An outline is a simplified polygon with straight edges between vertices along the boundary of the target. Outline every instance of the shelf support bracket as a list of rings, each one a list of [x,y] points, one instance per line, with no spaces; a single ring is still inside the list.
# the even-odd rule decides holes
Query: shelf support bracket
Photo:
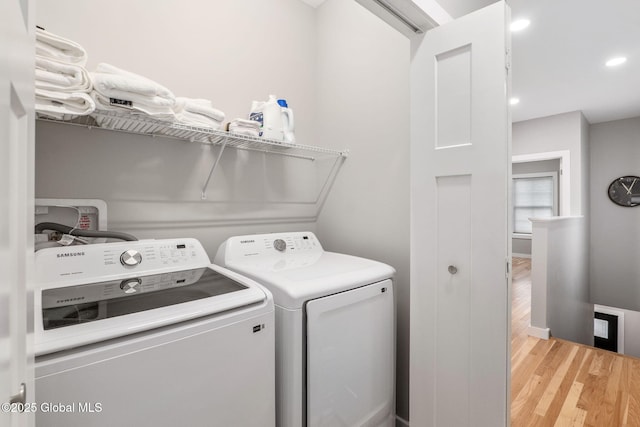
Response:
[[[206,200],[206,192],[211,178],[220,160],[225,148],[227,144],[228,138],[225,137],[222,142],[219,152],[206,180],[203,187],[201,197],[202,200]]]

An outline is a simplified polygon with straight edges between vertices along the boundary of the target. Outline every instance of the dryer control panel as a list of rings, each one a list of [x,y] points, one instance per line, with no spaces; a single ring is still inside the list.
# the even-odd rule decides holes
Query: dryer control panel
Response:
[[[293,257],[301,255],[310,255],[323,253],[324,251],[320,243],[314,234],[310,232],[291,232],[287,233],[278,233],[237,236],[228,239],[219,249],[214,262],[223,265],[222,260],[226,263],[246,260],[251,258],[288,257]]]

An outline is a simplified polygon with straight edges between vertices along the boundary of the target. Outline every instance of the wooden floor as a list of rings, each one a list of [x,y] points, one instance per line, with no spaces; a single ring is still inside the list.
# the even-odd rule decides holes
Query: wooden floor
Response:
[[[574,426],[607,427],[640,426],[640,360],[610,352],[552,338],[548,341],[526,336],[530,317],[530,259],[514,258],[513,263],[512,351],[511,419],[513,427],[536,426]]]

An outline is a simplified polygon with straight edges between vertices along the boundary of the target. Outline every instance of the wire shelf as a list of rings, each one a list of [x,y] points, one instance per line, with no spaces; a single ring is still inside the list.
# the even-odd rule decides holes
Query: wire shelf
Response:
[[[147,116],[108,111],[95,111],[89,116],[80,116],[70,120],[60,120],[44,116],[38,116],[38,120],[57,123],[142,135],[167,137],[184,141],[196,142],[221,146],[217,157],[202,188],[202,200],[206,199],[206,192],[211,178],[226,147],[244,150],[256,151],[264,153],[313,161],[320,159],[334,159],[334,166],[327,180],[333,182],[339,166],[348,155],[348,150],[336,150],[319,147],[296,144],[290,144],[275,140],[232,133],[225,131],[160,120]]]
[[[218,145],[223,145],[239,149],[256,151],[311,160],[315,160],[318,157],[347,157],[349,150],[336,150],[319,147],[296,144],[290,144],[279,141],[259,137],[247,136],[209,128],[192,126],[173,122],[164,121],[145,116],[106,111],[95,111],[89,116],[80,116],[71,120],[59,120],[42,116],[38,117],[38,120],[88,127],[95,127],[115,131],[153,136],[162,136],[187,141]]]

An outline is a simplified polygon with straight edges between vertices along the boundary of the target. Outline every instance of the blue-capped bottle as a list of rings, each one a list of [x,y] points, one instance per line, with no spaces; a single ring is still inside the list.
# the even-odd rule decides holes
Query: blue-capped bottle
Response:
[[[278,103],[281,109],[282,115],[282,126],[284,137],[284,143],[295,144],[294,125],[294,118],[293,111],[289,108],[285,99],[278,99]]]
[[[260,136],[269,139],[281,142],[284,141],[282,111],[275,95],[269,95],[269,99],[265,102],[253,101],[252,104],[249,118],[260,123]]]

